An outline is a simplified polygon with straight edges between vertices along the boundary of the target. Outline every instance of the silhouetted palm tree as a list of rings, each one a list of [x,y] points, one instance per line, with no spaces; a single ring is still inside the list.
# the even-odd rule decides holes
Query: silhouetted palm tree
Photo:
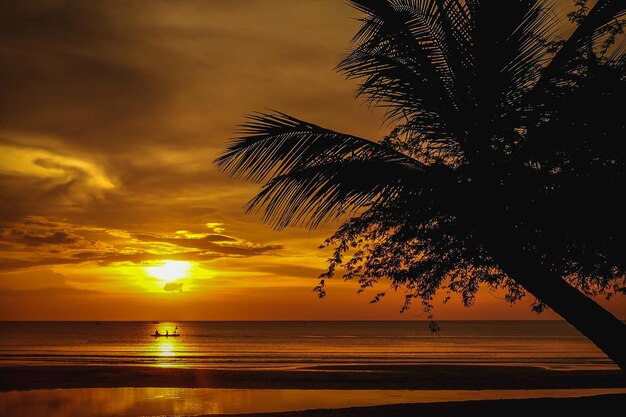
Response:
[[[435,291],[459,292],[467,305],[471,304],[480,284],[507,289],[507,300],[514,302],[528,292],[539,298],[533,308],[552,307],[626,371],[626,332],[624,324],[588,297],[600,294],[610,296],[625,291],[626,250],[623,205],[626,126],[623,101],[626,96],[626,61],[620,20],[626,13],[626,0],[598,0],[592,8],[579,0],[568,15],[562,1],[522,0],[354,0],[353,4],[364,16],[353,49],[337,68],[349,78],[360,80],[358,94],[374,105],[383,106],[393,131],[379,143],[329,130],[282,113],[254,114],[216,163],[224,172],[266,184],[248,207],[264,210],[264,219],[280,229],[289,225],[315,227],[329,219],[351,216],[326,243],[337,247],[317,290],[323,296],[325,282],[340,264],[365,289],[380,279],[389,278],[393,289],[405,288],[407,303],[417,297],[429,311]]]

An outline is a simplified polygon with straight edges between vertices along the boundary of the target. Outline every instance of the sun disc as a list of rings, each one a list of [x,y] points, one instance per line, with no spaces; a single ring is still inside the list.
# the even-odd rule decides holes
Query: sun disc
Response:
[[[153,277],[160,279],[164,283],[168,283],[186,277],[191,267],[190,263],[185,261],[165,261],[162,265],[147,267],[146,269],[148,274]]]

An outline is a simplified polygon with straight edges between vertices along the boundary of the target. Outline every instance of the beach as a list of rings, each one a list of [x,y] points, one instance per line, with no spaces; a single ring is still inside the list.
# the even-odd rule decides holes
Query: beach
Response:
[[[313,367],[285,370],[254,370],[169,368],[145,366],[27,366],[3,367],[0,379],[0,391],[64,388],[145,387],[216,388],[261,389],[321,389],[344,390],[348,389],[423,390],[552,389],[615,388],[626,387],[626,381],[622,373],[616,370],[582,370],[560,371],[536,367],[514,366],[427,365],[401,366],[379,366]]]
[[[334,410],[309,410],[296,412],[245,414],[250,417],[384,417],[392,416],[401,417],[407,416],[436,417],[478,416],[485,417],[499,417],[503,415],[542,415],[542,411],[558,409],[561,415],[582,415],[622,409],[626,406],[626,395],[603,395],[590,397],[561,399],[552,398],[523,400],[469,401],[464,402],[403,404],[371,407],[357,407]],[[220,415],[212,415],[212,417],[217,417]]]
[[[81,322],[37,323],[1,323],[15,338],[0,341],[0,415],[11,417],[64,417],[70,415],[89,415],[102,417],[148,415],[229,415],[249,414],[291,416],[465,415],[478,412],[482,415],[495,415],[508,408],[531,410],[544,404],[554,404],[562,410],[597,409],[623,403],[626,397],[626,380],[621,372],[592,345],[562,322],[445,322],[439,335],[428,334],[421,322],[168,322],[159,323],[131,322],[106,322],[98,324]],[[178,328],[182,336],[174,338],[153,338],[148,335],[156,327],[172,331]]]
[[[512,410],[529,413],[547,407],[558,407],[562,412],[611,410],[626,405],[626,380],[618,370],[552,370],[536,367],[514,366],[440,366],[422,365],[418,366],[380,366],[316,367],[287,370],[235,370],[172,368],[145,366],[19,366],[2,368],[0,381],[0,413],[6,416],[59,416],[85,414],[99,416],[166,415],[235,415],[288,417],[311,416],[327,417],[352,416],[432,416],[497,415]]]

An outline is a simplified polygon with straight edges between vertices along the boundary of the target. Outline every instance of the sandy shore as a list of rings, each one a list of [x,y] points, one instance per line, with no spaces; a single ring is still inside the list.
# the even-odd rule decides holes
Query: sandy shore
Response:
[[[387,366],[364,366],[307,368],[292,370],[233,370],[166,368],[142,366],[17,366],[0,368],[0,391],[51,388],[141,387],[231,388],[260,389],[264,388],[287,389],[419,389],[437,390],[518,389],[590,388],[626,387],[626,379],[619,371],[597,370],[558,371],[535,367],[443,365]]]
[[[142,366],[24,366],[0,367],[0,391],[63,388],[149,387],[277,389],[347,389],[366,390],[371,389],[408,390],[481,390],[615,388],[626,388],[626,378],[618,371],[598,370],[556,371],[538,367],[518,366],[421,365],[417,366],[355,366],[307,368],[291,370],[233,370],[166,368]],[[248,417],[414,417],[480,416],[484,417],[508,415],[542,415],[557,408],[560,415],[603,415],[615,410],[626,409],[626,394],[608,394],[594,396],[570,398],[542,398],[518,400],[489,400],[402,404],[255,414],[244,414]],[[49,415],[48,410],[39,416]]]
[[[608,415],[609,412],[613,413],[617,410],[624,410],[626,406],[626,395],[600,395],[598,396],[560,399],[552,398],[517,400],[473,401],[438,403],[399,404],[370,407],[358,407],[338,409],[325,409],[278,413],[245,414],[240,416],[253,417],[394,417],[465,417],[470,416],[491,417],[514,416],[541,416],[551,414],[558,409],[558,415],[571,416],[598,415]],[[225,417],[228,415],[221,415],[212,414],[203,417]],[[235,417],[231,413],[228,417]]]

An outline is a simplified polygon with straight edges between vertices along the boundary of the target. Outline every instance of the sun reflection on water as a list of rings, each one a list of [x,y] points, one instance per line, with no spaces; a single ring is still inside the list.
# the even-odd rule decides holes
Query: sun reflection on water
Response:
[[[148,332],[150,341],[145,344],[144,351],[146,356],[151,364],[160,367],[168,367],[175,366],[181,358],[177,358],[184,350],[183,344],[180,337],[173,337],[172,334],[178,333],[177,323],[165,322],[163,323],[152,323],[158,326],[150,326]],[[170,337],[153,337],[155,329],[163,336],[168,330]]]
[[[155,340],[151,348],[152,354],[156,357],[154,365],[158,367],[171,367],[176,365],[177,361],[176,357],[181,351],[181,346],[179,341],[171,339],[159,339]]]
[[[176,356],[176,352],[173,344],[169,342],[160,342],[158,348],[159,352],[159,356],[164,357],[174,357]]]

